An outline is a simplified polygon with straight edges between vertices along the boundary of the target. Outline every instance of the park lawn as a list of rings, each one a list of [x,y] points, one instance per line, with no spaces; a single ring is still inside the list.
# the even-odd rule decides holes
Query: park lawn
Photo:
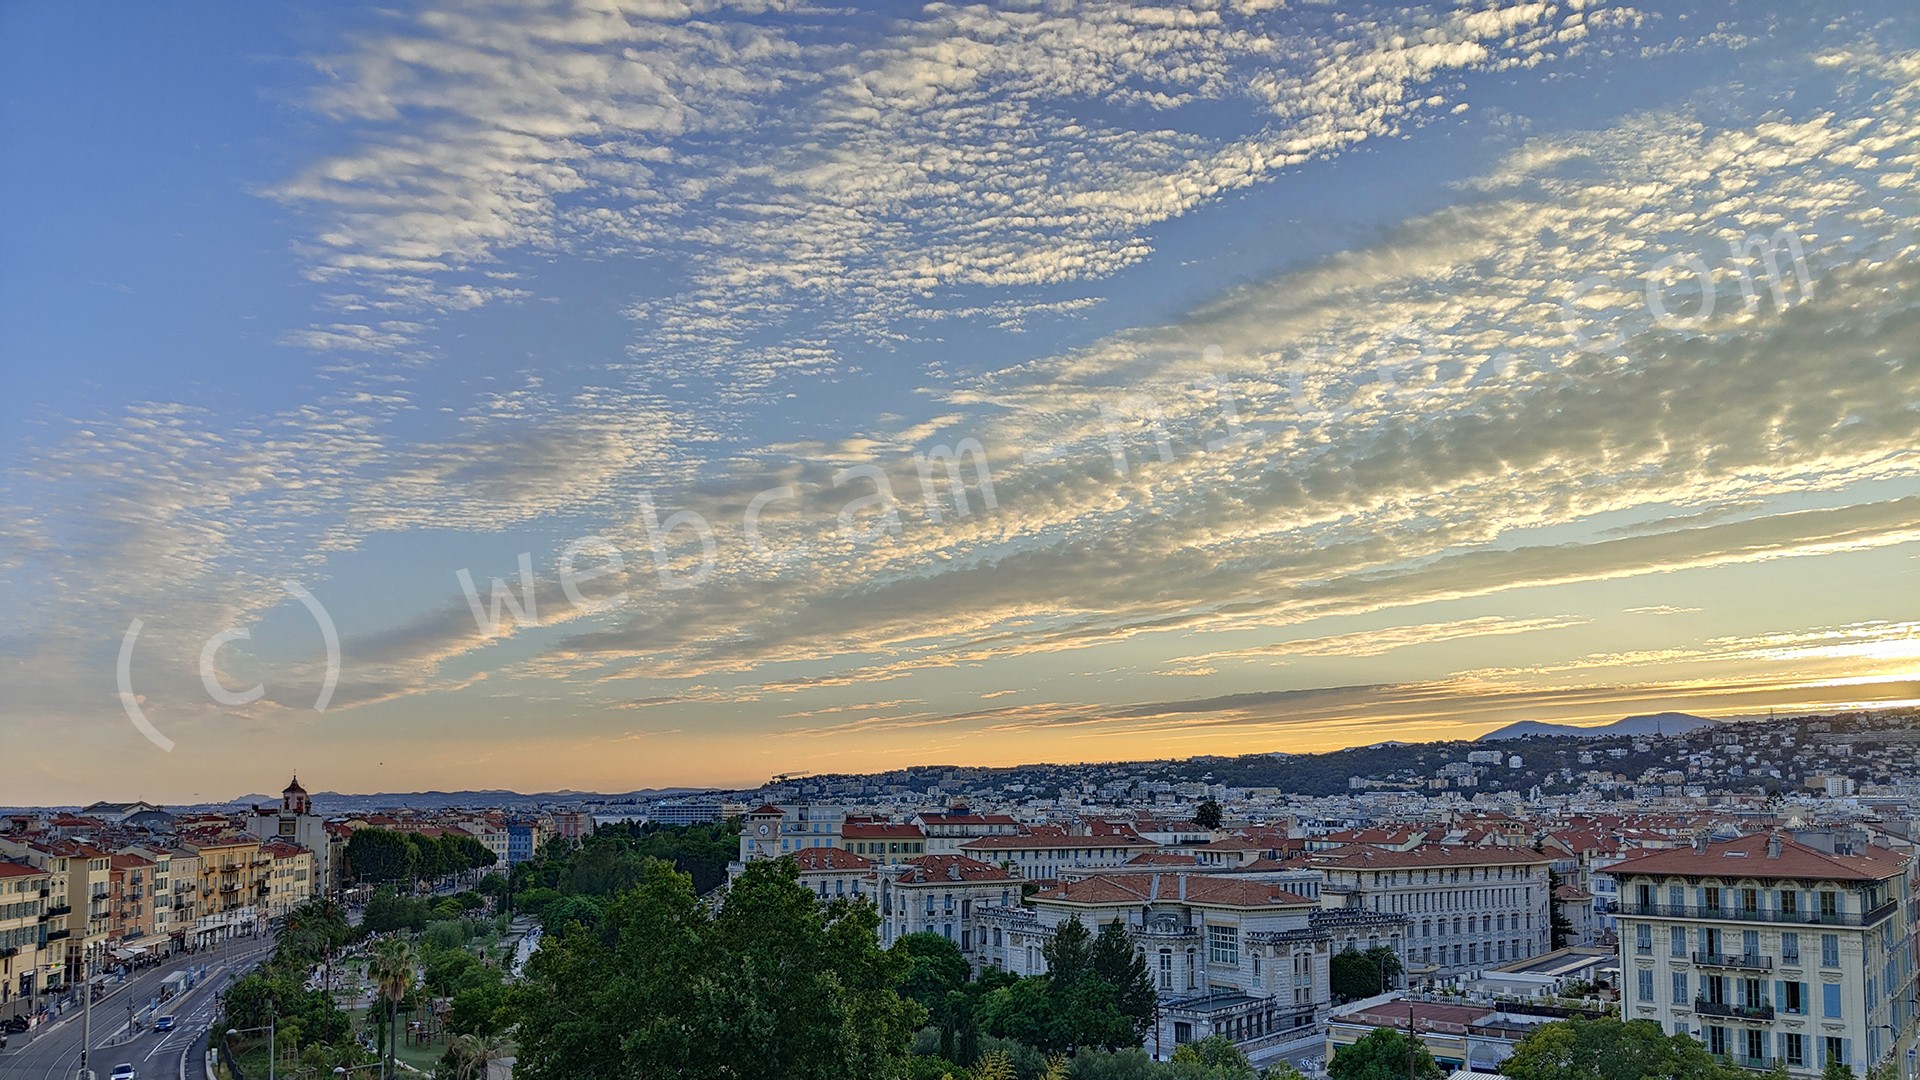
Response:
[[[446,1051],[447,1043],[444,1039],[436,1039],[428,1045],[409,1045],[403,1037],[396,1046],[396,1059],[431,1074]],[[353,1008],[345,1010],[353,1025],[353,1030],[357,1033],[364,1028],[368,1010],[364,1008]],[[403,1032],[407,1017],[402,1013],[401,1022]]]

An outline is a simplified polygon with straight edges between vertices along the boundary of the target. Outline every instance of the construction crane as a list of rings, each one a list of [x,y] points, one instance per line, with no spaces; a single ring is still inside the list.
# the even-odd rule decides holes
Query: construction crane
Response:
[[[777,773],[770,778],[769,785],[776,785],[783,784],[791,780],[800,778],[813,774],[809,771],[800,771]]]

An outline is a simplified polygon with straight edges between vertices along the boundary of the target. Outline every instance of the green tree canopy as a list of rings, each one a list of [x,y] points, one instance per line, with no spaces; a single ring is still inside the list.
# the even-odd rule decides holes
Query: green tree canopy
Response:
[[[1332,993],[1345,1000],[1352,1000],[1374,996],[1392,988],[1394,979],[1402,972],[1402,965],[1396,953],[1388,946],[1374,946],[1363,953],[1350,946],[1330,960],[1329,976]]]
[[[1422,1044],[1395,1029],[1379,1028],[1349,1046],[1338,1048],[1327,1069],[1331,1080],[1410,1080],[1438,1080],[1445,1075]]]
[[[1196,808],[1193,814],[1193,822],[1197,825],[1211,830],[1220,828],[1223,818],[1221,807],[1215,800],[1209,799],[1200,803]]]
[[[1542,1025],[1516,1045],[1514,1054],[1502,1064],[1502,1072],[1514,1080],[1642,1080],[1649,1077],[1665,1080],[1729,1080],[1744,1073],[1718,1065],[1704,1047],[1688,1036],[1665,1034],[1656,1022],[1645,1020],[1624,1021],[1612,1017],[1597,1019],[1578,1018]]]
[[[699,903],[690,877],[654,859],[644,865],[637,885],[612,897],[598,929],[571,922],[535,954],[514,1010],[519,1019],[516,1075],[529,1080],[554,1080],[583,1076],[620,1080],[727,1075],[745,1080],[833,1080],[853,1076],[892,1080],[903,1075],[912,1032],[925,1020],[925,1010],[894,991],[912,965],[909,957],[878,948],[876,914],[868,903],[836,902],[825,907],[797,882],[797,869],[782,860],[751,864],[730,887],[717,913]]]

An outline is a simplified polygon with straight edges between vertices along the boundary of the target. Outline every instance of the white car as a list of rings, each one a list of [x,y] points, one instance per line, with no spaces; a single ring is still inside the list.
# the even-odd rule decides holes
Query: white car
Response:
[[[137,1080],[137,1073],[134,1065],[127,1063],[122,1063],[113,1068],[110,1075],[110,1080]]]

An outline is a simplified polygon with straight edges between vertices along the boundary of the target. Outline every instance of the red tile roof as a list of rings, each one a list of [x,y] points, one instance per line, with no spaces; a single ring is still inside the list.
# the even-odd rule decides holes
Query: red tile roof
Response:
[[[1883,849],[1866,848],[1848,856],[1831,854],[1782,836],[1778,856],[1769,856],[1769,835],[1755,835],[1708,845],[1705,853],[1688,846],[1655,851],[1626,859],[1608,870],[1616,879],[1629,875],[1687,875],[1776,879],[1851,881],[1878,881],[1903,873],[1903,859]]]
[[[1100,875],[1090,877],[1035,894],[1034,900],[1096,905],[1133,904],[1154,901],[1248,908],[1264,908],[1277,906],[1318,907],[1316,901],[1267,883],[1202,874],[1155,873]]]
[[[918,826],[908,824],[874,823],[854,824],[842,824],[840,835],[846,839],[904,839],[919,840],[924,839],[924,834]]]
[[[1018,835],[981,837],[960,844],[963,849],[980,850],[1074,849],[1083,848],[1151,848],[1158,847],[1151,841],[1132,836],[1107,836],[1099,837],[1058,835],[1020,834]]]
[[[1338,848],[1313,854],[1309,860],[1314,864],[1339,869],[1437,869],[1454,867],[1552,863],[1552,858],[1529,849],[1513,848],[1464,848],[1456,846],[1425,845],[1405,851],[1389,850],[1362,845]]]
[[[897,884],[909,885],[968,883],[1011,882],[1018,880],[999,867],[960,855],[942,854],[926,856],[910,861],[895,880]]]
[[[44,876],[49,875],[51,871],[23,864],[0,861],[0,877]]]
[[[802,848],[788,856],[794,860],[802,872],[854,871],[871,869],[873,865],[871,860],[843,849],[831,847]]]

